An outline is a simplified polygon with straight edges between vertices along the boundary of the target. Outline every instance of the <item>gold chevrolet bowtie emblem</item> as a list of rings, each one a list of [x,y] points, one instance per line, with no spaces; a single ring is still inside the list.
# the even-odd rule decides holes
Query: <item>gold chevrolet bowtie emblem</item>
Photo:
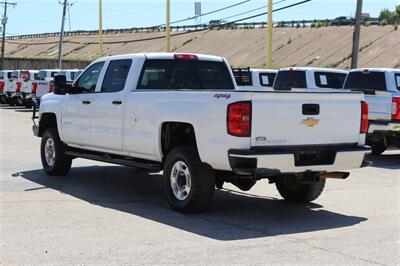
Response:
[[[318,124],[319,124],[319,119],[309,118],[305,119],[302,122],[302,124],[306,125],[308,127],[313,127]]]

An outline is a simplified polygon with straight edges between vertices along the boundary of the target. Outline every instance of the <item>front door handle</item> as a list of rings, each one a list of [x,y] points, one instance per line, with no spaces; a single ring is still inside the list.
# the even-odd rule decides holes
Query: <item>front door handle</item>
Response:
[[[88,101],[82,101],[82,104],[87,105],[88,105],[92,102]]]
[[[122,101],[113,101],[112,104],[117,105],[121,105],[122,103]]]

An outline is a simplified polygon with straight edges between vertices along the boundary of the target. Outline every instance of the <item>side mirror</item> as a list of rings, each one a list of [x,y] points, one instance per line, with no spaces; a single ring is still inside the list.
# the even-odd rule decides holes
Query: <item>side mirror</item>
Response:
[[[64,75],[59,75],[54,77],[54,94],[58,94],[62,95],[66,93],[67,84],[66,80],[66,76]]]
[[[68,86],[66,88],[66,93],[71,94],[79,94],[84,92],[84,88],[80,87]]]

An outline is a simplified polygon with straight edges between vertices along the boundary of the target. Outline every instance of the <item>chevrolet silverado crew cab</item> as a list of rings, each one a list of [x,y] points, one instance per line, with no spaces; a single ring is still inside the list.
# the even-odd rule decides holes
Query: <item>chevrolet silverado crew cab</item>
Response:
[[[273,91],[273,85],[276,75],[278,71],[270,69],[263,69],[241,68],[232,68],[233,73],[237,86],[238,90],[262,91]]]
[[[388,147],[400,148],[400,69],[371,68],[372,69],[358,69],[352,70],[348,76],[344,85],[344,89],[350,89],[354,91],[359,91],[364,92],[366,101],[368,104],[370,113],[369,118],[369,128],[367,136],[367,144],[371,146],[373,154],[378,155],[382,154]]]
[[[344,70],[326,68],[306,67],[292,67],[279,70],[277,75],[273,86],[275,90],[282,90],[305,89],[311,89],[315,90],[324,89],[342,89],[345,80],[347,76],[348,72]]]
[[[259,180],[265,178],[274,183],[282,196],[291,202],[308,202],[316,199],[322,193],[326,178],[346,178],[348,174],[345,169],[358,168],[363,164],[364,155],[370,151],[364,144],[368,121],[368,111],[361,92],[323,92],[319,93],[263,92],[237,91],[233,76],[228,63],[221,57],[191,54],[151,53],[115,56],[98,59],[88,66],[70,87],[64,76],[57,76],[54,81],[55,91],[42,97],[37,123],[35,107],[33,133],[41,138],[41,158],[44,169],[49,175],[67,175],[74,158],[84,158],[127,166],[140,167],[163,172],[167,200],[173,209],[183,212],[199,211],[205,208],[213,198],[215,187],[222,188],[224,182],[230,182],[243,190],[248,190]]]

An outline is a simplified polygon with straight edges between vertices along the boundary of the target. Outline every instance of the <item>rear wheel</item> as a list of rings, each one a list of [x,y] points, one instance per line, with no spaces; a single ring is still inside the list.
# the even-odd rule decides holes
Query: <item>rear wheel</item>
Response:
[[[215,179],[213,171],[211,167],[201,162],[196,149],[190,146],[176,148],[169,153],[165,162],[164,169],[164,184],[168,202],[173,209],[183,213],[192,212],[197,212],[205,209],[213,199],[215,187]]]
[[[291,202],[300,203],[305,203],[310,202],[318,198],[321,194],[325,186],[326,179],[321,179],[312,184],[305,184],[301,183],[297,176],[285,176],[277,179],[276,184],[277,189],[282,197],[286,200]]]
[[[72,161],[72,157],[65,155],[65,145],[60,139],[56,128],[48,128],[44,133],[42,137],[41,144],[41,159],[43,167],[45,171],[48,175],[61,176],[66,175],[69,171],[71,167]]]
[[[387,148],[387,146],[382,142],[374,142],[376,143],[372,143],[371,146],[372,154],[378,156],[382,154]]]

